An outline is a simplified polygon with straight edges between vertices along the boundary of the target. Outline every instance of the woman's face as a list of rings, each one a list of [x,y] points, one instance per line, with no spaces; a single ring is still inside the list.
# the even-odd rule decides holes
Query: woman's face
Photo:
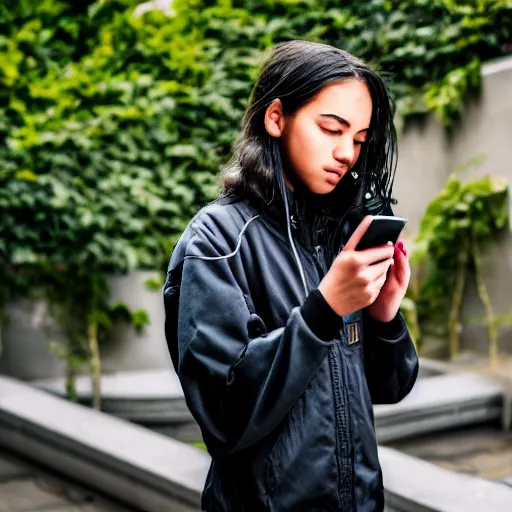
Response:
[[[367,137],[372,113],[372,100],[367,84],[354,78],[326,86],[307,104],[291,116],[286,116],[283,123],[282,138],[287,160],[286,167],[315,194],[327,194],[333,191],[343,177],[356,163]]]

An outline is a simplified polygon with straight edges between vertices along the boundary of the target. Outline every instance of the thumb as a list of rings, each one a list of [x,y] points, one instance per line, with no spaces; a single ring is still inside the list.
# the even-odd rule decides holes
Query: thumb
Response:
[[[352,235],[343,249],[343,251],[350,251],[355,250],[358,244],[365,233],[371,224],[373,220],[372,216],[367,215],[363,219],[358,226]]]

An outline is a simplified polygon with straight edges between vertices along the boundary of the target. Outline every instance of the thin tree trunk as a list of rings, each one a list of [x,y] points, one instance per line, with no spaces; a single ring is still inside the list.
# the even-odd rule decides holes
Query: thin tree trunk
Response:
[[[413,342],[418,353],[420,352],[421,342],[420,343],[421,337],[421,330],[419,322],[418,315],[416,307],[414,309],[406,313],[406,319]]]
[[[478,293],[484,308],[484,316],[488,334],[489,342],[489,354],[490,366],[493,367],[497,364],[499,355],[498,338],[494,313],[483,275],[480,251],[477,241],[473,239],[472,244],[472,253],[475,269],[475,276]]]
[[[94,409],[100,410],[101,406],[101,363],[98,344],[98,327],[97,322],[90,321],[88,327],[88,343],[90,354],[90,361],[93,397],[93,405]]]
[[[460,350],[460,313],[463,297],[467,273],[467,268],[469,257],[469,241],[465,240],[459,253],[457,272],[454,287],[452,293],[448,322],[449,343],[450,351],[450,358],[453,359],[457,356]]]
[[[68,345],[67,367],[66,370],[66,390],[67,396],[70,401],[77,402],[77,397],[75,376],[75,372],[73,358],[73,354]]]
[[[409,330],[417,351],[420,352],[421,342],[421,330],[418,313],[417,306],[420,294],[421,282],[423,275],[424,262],[420,261],[412,272],[408,290],[412,307],[403,311]]]
[[[418,301],[420,294],[421,283],[424,276],[424,268],[425,264],[423,260],[417,264],[415,271],[414,270],[412,274],[409,286],[410,294],[415,303]]]

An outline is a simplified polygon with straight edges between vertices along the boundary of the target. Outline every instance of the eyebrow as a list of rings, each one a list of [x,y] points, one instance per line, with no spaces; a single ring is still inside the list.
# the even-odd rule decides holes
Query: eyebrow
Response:
[[[321,117],[324,117],[333,119],[337,121],[344,126],[348,128],[350,128],[351,124],[345,119],[335,114],[321,114]],[[368,129],[370,128],[366,128],[361,130],[357,133],[359,133],[370,130]]]

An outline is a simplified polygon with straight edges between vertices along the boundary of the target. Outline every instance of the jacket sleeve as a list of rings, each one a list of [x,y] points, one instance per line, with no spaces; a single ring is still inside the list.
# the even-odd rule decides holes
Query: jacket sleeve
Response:
[[[235,258],[215,259],[221,255],[215,243],[196,235],[189,242],[186,249],[187,258],[183,261],[177,319],[177,349],[173,358],[184,392],[187,405],[201,428],[209,448],[219,454],[232,453],[251,446],[277,426],[300,397],[320,367],[335,336],[333,331],[327,333],[313,332],[304,317],[310,310],[315,297],[308,298],[302,307],[293,308],[284,326],[267,333],[265,323],[255,312],[251,312],[235,274],[240,270]],[[165,298],[172,287],[172,271],[169,272],[164,287],[164,300],[167,317],[172,318],[173,302]],[[172,336],[173,322],[166,322],[166,336],[169,343]]]
[[[398,313],[394,320],[388,323],[382,323],[374,320],[363,312],[363,336],[365,368],[366,378],[373,404],[392,404],[401,401],[411,390],[416,380],[419,366],[417,353],[402,315]]]

